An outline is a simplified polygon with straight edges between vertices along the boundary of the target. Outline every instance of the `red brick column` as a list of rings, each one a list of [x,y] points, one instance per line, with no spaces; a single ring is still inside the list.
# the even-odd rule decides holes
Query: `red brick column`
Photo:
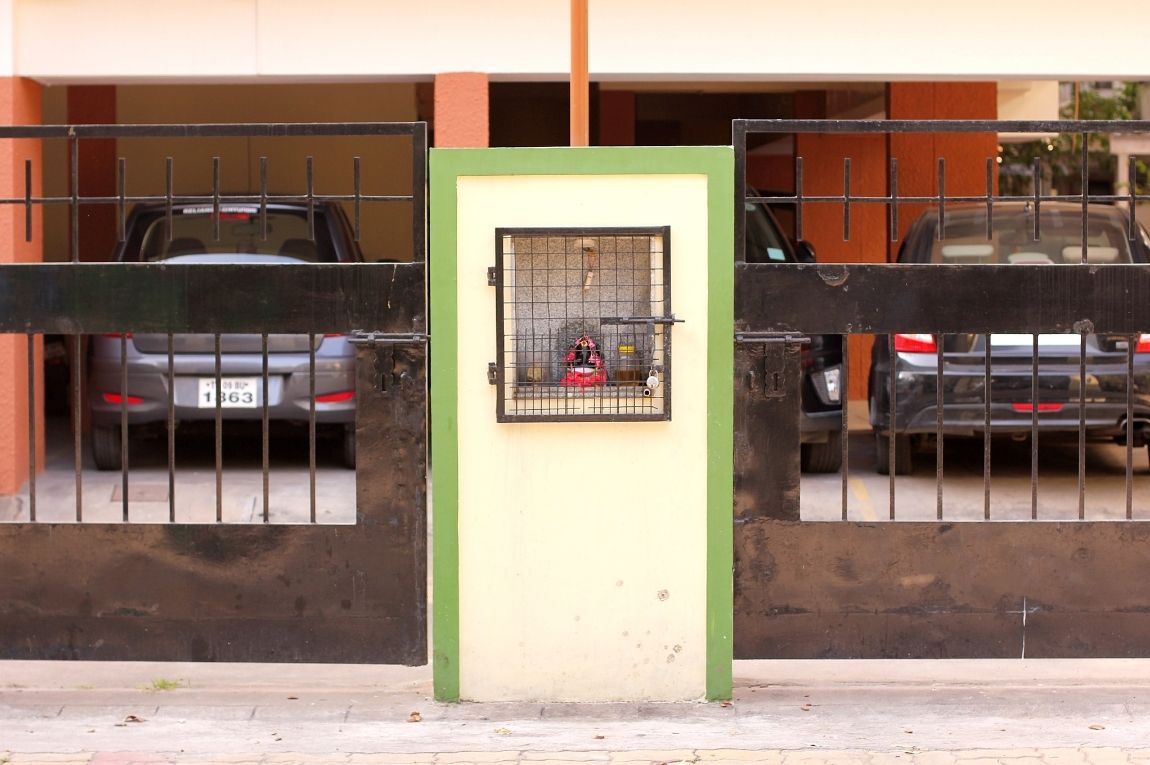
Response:
[[[79,195],[83,197],[104,196],[116,196],[116,139],[86,139],[79,142],[78,151],[79,179]],[[80,259],[86,262],[108,260],[114,251],[117,234],[116,211],[114,205],[82,205],[79,214]],[[67,90],[67,120],[69,124],[114,124],[116,120],[116,88],[112,86],[69,86]]]
[[[489,109],[488,76],[483,73],[439,73],[435,79],[433,137],[435,147],[457,147],[480,148],[489,146]]]
[[[28,477],[28,419],[27,342],[24,335],[2,334],[0,338],[0,494],[12,494],[19,490]],[[40,196],[42,168],[40,141],[36,140],[0,141],[0,196],[20,198],[25,195],[25,161],[31,159],[33,171],[32,196]],[[25,242],[24,209],[17,205],[2,205],[0,209],[0,263],[42,261],[42,219],[37,208],[33,209],[32,242]],[[40,124],[42,86],[26,78],[0,78],[0,125]],[[35,366],[37,371],[36,399],[38,411],[42,413],[43,391],[41,344],[37,341]],[[38,465],[43,465],[43,417],[37,416]]]
[[[634,146],[636,131],[636,102],[635,93],[631,91],[605,90],[601,89],[598,94],[598,144],[604,146]]]

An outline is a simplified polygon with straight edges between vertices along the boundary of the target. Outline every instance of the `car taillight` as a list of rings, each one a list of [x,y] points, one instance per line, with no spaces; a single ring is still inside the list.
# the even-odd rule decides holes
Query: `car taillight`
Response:
[[[1138,353],[1150,353],[1150,334],[1141,333],[1135,351]]]
[[[106,392],[102,394],[102,396],[105,402],[110,404],[117,405],[124,403],[124,398],[119,394]],[[126,401],[127,405],[138,405],[144,403],[144,399],[139,397],[128,395]]]
[[[1061,411],[1063,407],[1063,403],[1039,403],[1036,405],[1027,402],[1025,403],[1015,403],[1011,405],[1014,411],[1023,413],[1032,412],[1036,409],[1040,412],[1056,412]]]
[[[354,398],[354,391],[349,390],[340,392],[327,394],[317,395],[315,398],[316,403],[337,403],[349,401]]]
[[[134,333],[128,332],[126,333],[103,333],[102,336],[109,338],[118,338],[123,337],[132,338]]]
[[[896,334],[894,337],[894,347],[896,352],[931,353],[937,352],[937,342],[935,336],[928,334]]]

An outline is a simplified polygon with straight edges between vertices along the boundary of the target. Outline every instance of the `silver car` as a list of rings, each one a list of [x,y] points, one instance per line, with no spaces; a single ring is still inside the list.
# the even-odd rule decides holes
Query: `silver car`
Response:
[[[94,460],[99,469],[121,469],[122,415],[126,408],[129,430],[168,423],[169,391],[174,391],[175,422],[215,421],[219,395],[219,409],[225,421],[261,421],[263,416],[263,347],[261,335],[226,334],[220,337],[220,384],[217,392],[215,335],[179,334],[173,338],[174,376],[169,379],[168,336],[163,334],[128,334],[91,337],[88,396],[91,408],[91,443]],[[314,209],[314,242],[309,236],[307,205],[267,204],[266,238],[258,204],[222,204],[217,240],[212,205],[174,205],[170,234],[166,207],[161,204],[138,205],[128,217],[125,239],[113,257],[117,262],[214,263],[242,263],[359,262],[363,258],[341,206],[318,202]],[[315,422],[341,439],[343,462],[355,467],[355,351],[344,335],[268,335],[268,415],[270,421],[304,423],[310,420],[309,341],[315,348]],[[122,396],[122,363],[127,369],[126,399]]]

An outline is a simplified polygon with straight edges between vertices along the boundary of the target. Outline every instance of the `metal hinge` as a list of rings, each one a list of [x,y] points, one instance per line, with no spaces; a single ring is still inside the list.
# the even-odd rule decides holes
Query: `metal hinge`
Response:
[[[492,287],[497,286],[497,271],[495,267],[488,267],[487,272],[487,284]]]
[[[497,380],[498,368],[496,362],[489,362],[487,372],[487,377],[489,384],[493,386],[497,384]]]
[[[418,345],[427,343],[431,336],[425,333],[392,333],[358,330],[352,330],[348,338],[348,342],[354,345],[372,347],[402,345]]]

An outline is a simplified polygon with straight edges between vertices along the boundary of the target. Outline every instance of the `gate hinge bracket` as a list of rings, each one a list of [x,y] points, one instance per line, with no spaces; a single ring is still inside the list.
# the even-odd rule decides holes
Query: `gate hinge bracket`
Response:
[[[392,333],[358,330],[352,330],[348,338],[348,342],[356,346],[364,346],[373,348],[381,346],[410,345],[419,345],[426,344],[431,337],[425,333]]]
[[[493,266],[487,268],[487,284],[492,287],[497,286],[497,269]]]
[[[493,386],[497,384],[497,378],[498,368],[496,362],[489,362],[487,370],[487,375],[488,383]]]

